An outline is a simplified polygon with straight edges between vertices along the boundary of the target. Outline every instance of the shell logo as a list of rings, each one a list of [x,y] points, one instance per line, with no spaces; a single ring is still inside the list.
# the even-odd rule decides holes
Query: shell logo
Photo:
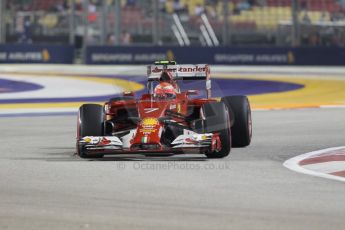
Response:
[[[85,138],[84,137],[84,141],[87,143],[90,143],[92,141],[91,138],[87,138],[89,137]]]
[[[144,118],[141,123],[142,126],[154,126],[159,124],[158,119],[154,118]]]

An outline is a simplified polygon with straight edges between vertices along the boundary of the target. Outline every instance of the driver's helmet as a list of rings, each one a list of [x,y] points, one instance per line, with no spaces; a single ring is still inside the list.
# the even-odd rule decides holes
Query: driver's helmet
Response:
[[[175,99],[176,97],[176,91],[172,84],[165,82],[161,82],[160,84],[155,87],[154,93],[154,97],[158,99]]]
[[[171,84],[175,89],[175,92],[179,92],[179,88],[175,81],[173,79],[172,73],[167,70],[164,70],[161,75],[159,79],[159,80],[161,83],[164,82]]]

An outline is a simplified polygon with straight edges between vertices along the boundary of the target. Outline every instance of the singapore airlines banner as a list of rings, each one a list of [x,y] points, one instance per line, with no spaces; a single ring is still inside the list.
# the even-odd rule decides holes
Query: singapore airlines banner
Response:
[[[72,46],[64,45],[32,45],[27,44],[23,45],[19,44],[9,45],[0,45],[0,63],[38,63],[45,64],[43,63],[50,64],[72,64],[74,60],[74,49]]]
[[[257,47],[162,47],[137,46],[133,47],[92,46],[87,48],[85,63],[88,64],[148,64],[152,63],[156,60],[175,60],[179,63],[189,63],[194,64],[199,63],[235,65],[345,65],[345,49],[334,47],[302,47],[298,48],[282,47],[267,48]]]

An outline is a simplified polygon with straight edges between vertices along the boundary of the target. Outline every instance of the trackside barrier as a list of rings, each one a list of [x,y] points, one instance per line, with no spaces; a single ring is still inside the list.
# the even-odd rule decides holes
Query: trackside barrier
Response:
[[[156,60],[175,60],[179,63],[189,63],[194,64],[201,63],[231,65],[329,65],[340,66],[345,65],[345,48],[333,47],[308,47],[292,48],[288,47],[272,48],[238,47],[136,47],[88,46],[86,53],[85,64],[151,64]]]
[[[67,45],[41,45],[27,44],[23,45],[19,44],[8,44],[6,45],[0,45],[0,63],[29,63],[52,64],[72,64],[74,61],[74,47]]]

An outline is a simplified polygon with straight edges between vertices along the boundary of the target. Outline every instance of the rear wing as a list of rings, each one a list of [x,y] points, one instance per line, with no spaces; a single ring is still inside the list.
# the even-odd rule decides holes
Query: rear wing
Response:
[[[209,78],[210,76],[210,68],[207,64],[203,64],[191,65],[187,64],[189,65],[149,65],[147,68],[148,81],[152,81],[159,80],[160,76],[164,69],[170,72],[174,80],[205,80]]]
[[[173,80],[204,80],[207,92],[207,96],[210,97],[211,91],[210,69],[209,65],[205,64],[198,64],[194,65],[190,64],[179,65],[167,64],[154,64],[156,65],[151,65],[147,66],[147,72],[148,80],[149,82],[154,81],[159,81],[161,75],[164,70],[170,72],[173,78]]]

